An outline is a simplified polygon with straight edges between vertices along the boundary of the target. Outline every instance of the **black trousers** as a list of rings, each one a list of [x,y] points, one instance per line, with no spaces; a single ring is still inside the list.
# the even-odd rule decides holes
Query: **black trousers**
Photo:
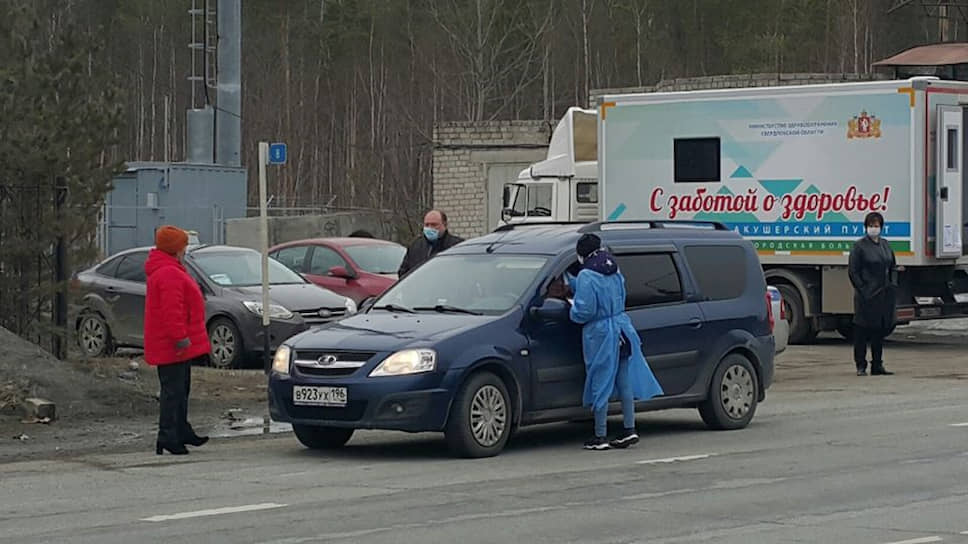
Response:
[[[866,359],[868,346],[870,347],[871,357],[871,369],[883,367],[883,343],[886,331],[879,329],[872,329],[854,325],[854,360],[858,370],[866,370],[867,366],[867,361]]]
[[[191,370],[193,361],[158,366],[159,381],[161,386],[158,441],[167,444],[182,444],[186,440],[194,436],[194,431],[188,421],[188,402],[191,384]]]

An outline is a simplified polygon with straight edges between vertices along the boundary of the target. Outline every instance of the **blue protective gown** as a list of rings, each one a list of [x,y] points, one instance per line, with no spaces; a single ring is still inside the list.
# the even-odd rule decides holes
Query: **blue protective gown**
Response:
[[[605,252],[602,259],[609,259],[608,266],[598,262],[587,263],[576,278],[567,277],[574,291],[574,298],[570,313],[571,320],[583,326],[583,353],[586,371],[586,377],[583,396],[583,405],[594,410],[605,410],[610,400],[616,397],[616,376],[619,364],[619,339],[621,330],[631,342],[632,348],[629,360],[629,379],[635,400],[646,400],[663,394],[662,389],[648,365],[642,352],[640,338],[625,310],[626,291],[624,278],[609,255]],[[591,268],[597,268],[607,273],[599,272]]]

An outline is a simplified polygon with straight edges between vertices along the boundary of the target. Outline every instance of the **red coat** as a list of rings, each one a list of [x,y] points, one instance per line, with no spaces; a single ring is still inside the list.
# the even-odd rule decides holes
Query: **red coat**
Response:
[[[144,322],[144,347],[146,363],[155,366],[185,362],[210,353],[210,345],[206,327],[204,299],[199,286],[175,257],[156,249],[152,249],[146,261],[147,287]],[[175,344],[186,338],[190,340],[190,347],[179,351]]]

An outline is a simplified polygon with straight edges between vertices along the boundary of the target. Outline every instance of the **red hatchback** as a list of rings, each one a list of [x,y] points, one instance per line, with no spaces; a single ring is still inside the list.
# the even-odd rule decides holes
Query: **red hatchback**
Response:
[[[369,238],[320,238],[295,241],[277,245],[269,249],[270,256],[297,272],[313,283],[352,299],[358,304],[367,298],[380,295],[398,280],[397,272],[406,252],[406,247],[393,242]]]

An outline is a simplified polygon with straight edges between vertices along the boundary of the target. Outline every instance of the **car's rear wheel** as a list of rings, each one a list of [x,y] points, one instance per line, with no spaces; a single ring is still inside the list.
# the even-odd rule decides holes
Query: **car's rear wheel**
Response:
[[[471,376],[463,385],[455,398],[445,432],[446,439],[452,452],[459,456],[473,458],[490,457],[498,454],[505,446],[512,430],[513,417],[510,396],[504,383],[499,377],[489,372],[480,372]]]
[[[354,433],[354,429],[302,425],[292,424],[293,430],[300,443],[310,449],[322,450],[339,448],[345,445],[350,439]]]
[[[237,327],[231,320],[224,318],[216,318],[209,324],[208,331],[211,347],[209,358],[212,366],[224,369],[237,368],[243,359],[241,337]]]
[[[110,329],[106,321],[100,315],[93,313],[84,313],[78,321],[77,330],[77,340],[80,348],[86,357],[102,357],[110,355],[114,353],[114,341],[112,337]]]
[[[714,373],[708,398],[698,408],[703,421],[710,427],[719,430],[732,430],[746,427],[752,419],[757,408],[759,391],[757,376],[752,364],[747,358],[739,354],[729,354],[719,365]]]
[[[805,305],[799,292],[794,286],[782,284],[776,286],[781,293],[784,312],[786,314],[790,327],[789,342],[793,344],[807,344],[811,343],[816,339],[818,332],[815,328],[812,322],[805,314]]]

